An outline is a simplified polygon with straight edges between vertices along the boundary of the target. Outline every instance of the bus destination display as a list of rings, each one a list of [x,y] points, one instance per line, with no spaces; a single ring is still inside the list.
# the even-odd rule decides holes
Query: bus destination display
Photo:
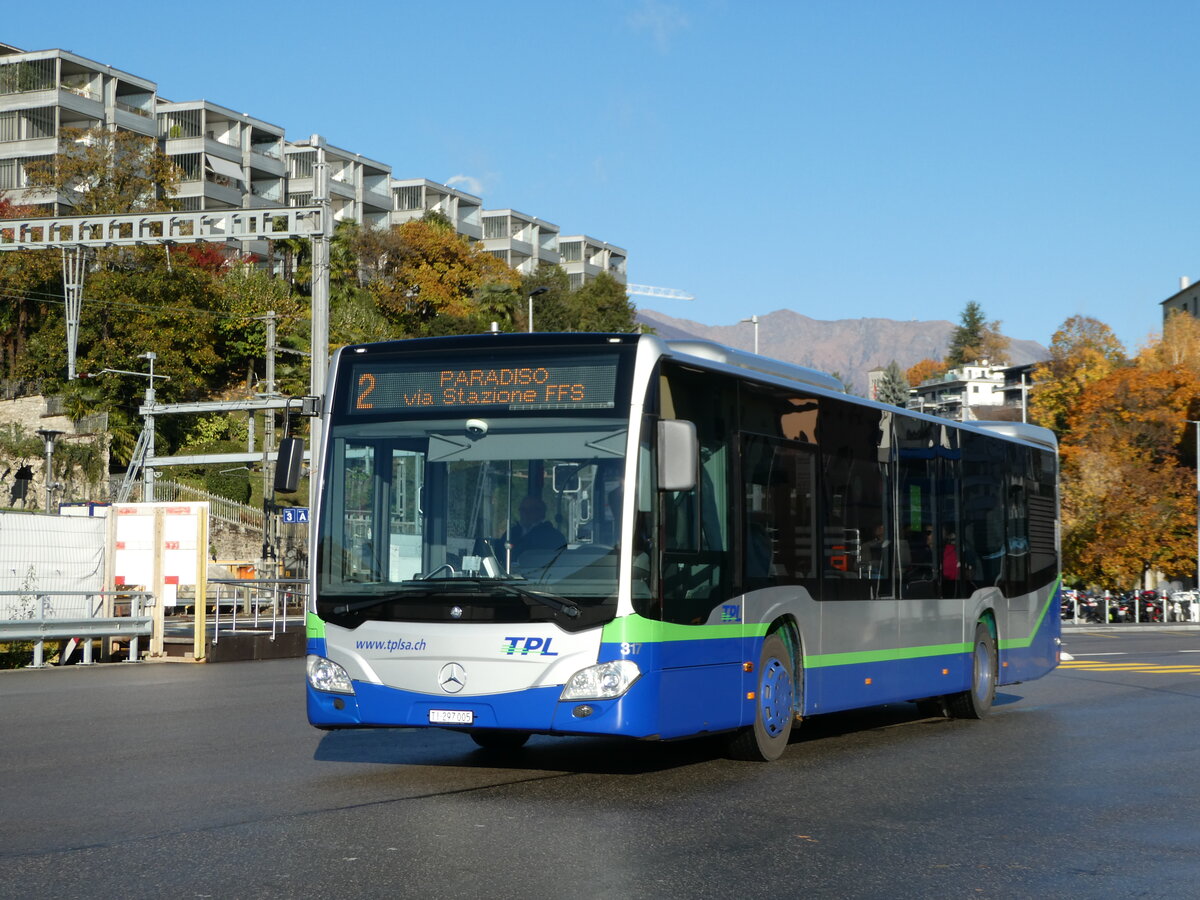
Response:
[[[448,409],[501,408],[511,410],[531,410],[605,409],[614,407],[617,376],[617,356],[606,356],[583,360],[563,357],[487,362],[481,365],[465,364],[464,360],[423,361],[419,363],[365,363],[353,366],[353,382],[349,397],[349,412],[353,414]]]

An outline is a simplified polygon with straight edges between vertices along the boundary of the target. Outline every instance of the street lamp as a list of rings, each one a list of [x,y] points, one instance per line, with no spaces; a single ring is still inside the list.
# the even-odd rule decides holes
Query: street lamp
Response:
[[[528,295],[528,332],[533,333],[533,298],[548,292],[549,288],[545,286],[534,288]]]
[[[46,513],[50,512],[52,493],[54,486],[52,465],[54,440],[65,432],[47,429],[40,429],[36,432],[44,439],[45,464],[44,479],[44,487],[45,497],[44,506]]]
[[[1196,587],[1197,591],[1196,598],[1193,603],[1200,601],[1200,420],[1185,420],[1190,424],[1196,425],[1197,496],[1197,576]],[[1165,602],[1164,604],[1164,621],[1165,619]]]
[[[757,315],[753,315],[749,318],[740,320],[739,324],[744,323],[749,323],[753,325],[754,331],[754,353],[759,354],[759,319]]]

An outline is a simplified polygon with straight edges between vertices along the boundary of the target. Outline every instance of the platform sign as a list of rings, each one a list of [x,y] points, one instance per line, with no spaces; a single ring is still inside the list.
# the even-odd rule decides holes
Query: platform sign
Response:
[[[289,524],[309,524],[309,507],[284,507],[281,509],[282,515],[282,522]]]

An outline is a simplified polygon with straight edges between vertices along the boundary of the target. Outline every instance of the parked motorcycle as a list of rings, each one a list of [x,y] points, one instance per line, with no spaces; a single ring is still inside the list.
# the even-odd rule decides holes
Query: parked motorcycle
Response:
[[[1141,591],[1138,600],[1140,611],[1139,621],[1144,622],[1163,622],[1163,604],[1156,591]]]

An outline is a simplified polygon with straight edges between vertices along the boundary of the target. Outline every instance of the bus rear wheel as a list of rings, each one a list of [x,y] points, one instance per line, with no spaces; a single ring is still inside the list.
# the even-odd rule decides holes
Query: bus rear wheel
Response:
[[[767,636],[763,643],[758,666],[759,677],[755,697],[755,719],[752,725],[740,730],[731,737],[728,747],[729,756],[735,759],[755,761],[771,761],[779,758],[787,747],[794,718],[793,708],[796,692],[792,656],[778,632]]]
[[[976,624],[972,657],[972,677],[970,690],[946,697],[948,711],[952,717],[978,719],[984,717],[993,705],[998,679],[998,657],[995,638],[988,623],[981,621]]]
[[[497,752],[509,752],[517,750],[524,746],[530,736],[529,732],[505,730],[482,730],[469,732],[472,739],[480,748]]]

